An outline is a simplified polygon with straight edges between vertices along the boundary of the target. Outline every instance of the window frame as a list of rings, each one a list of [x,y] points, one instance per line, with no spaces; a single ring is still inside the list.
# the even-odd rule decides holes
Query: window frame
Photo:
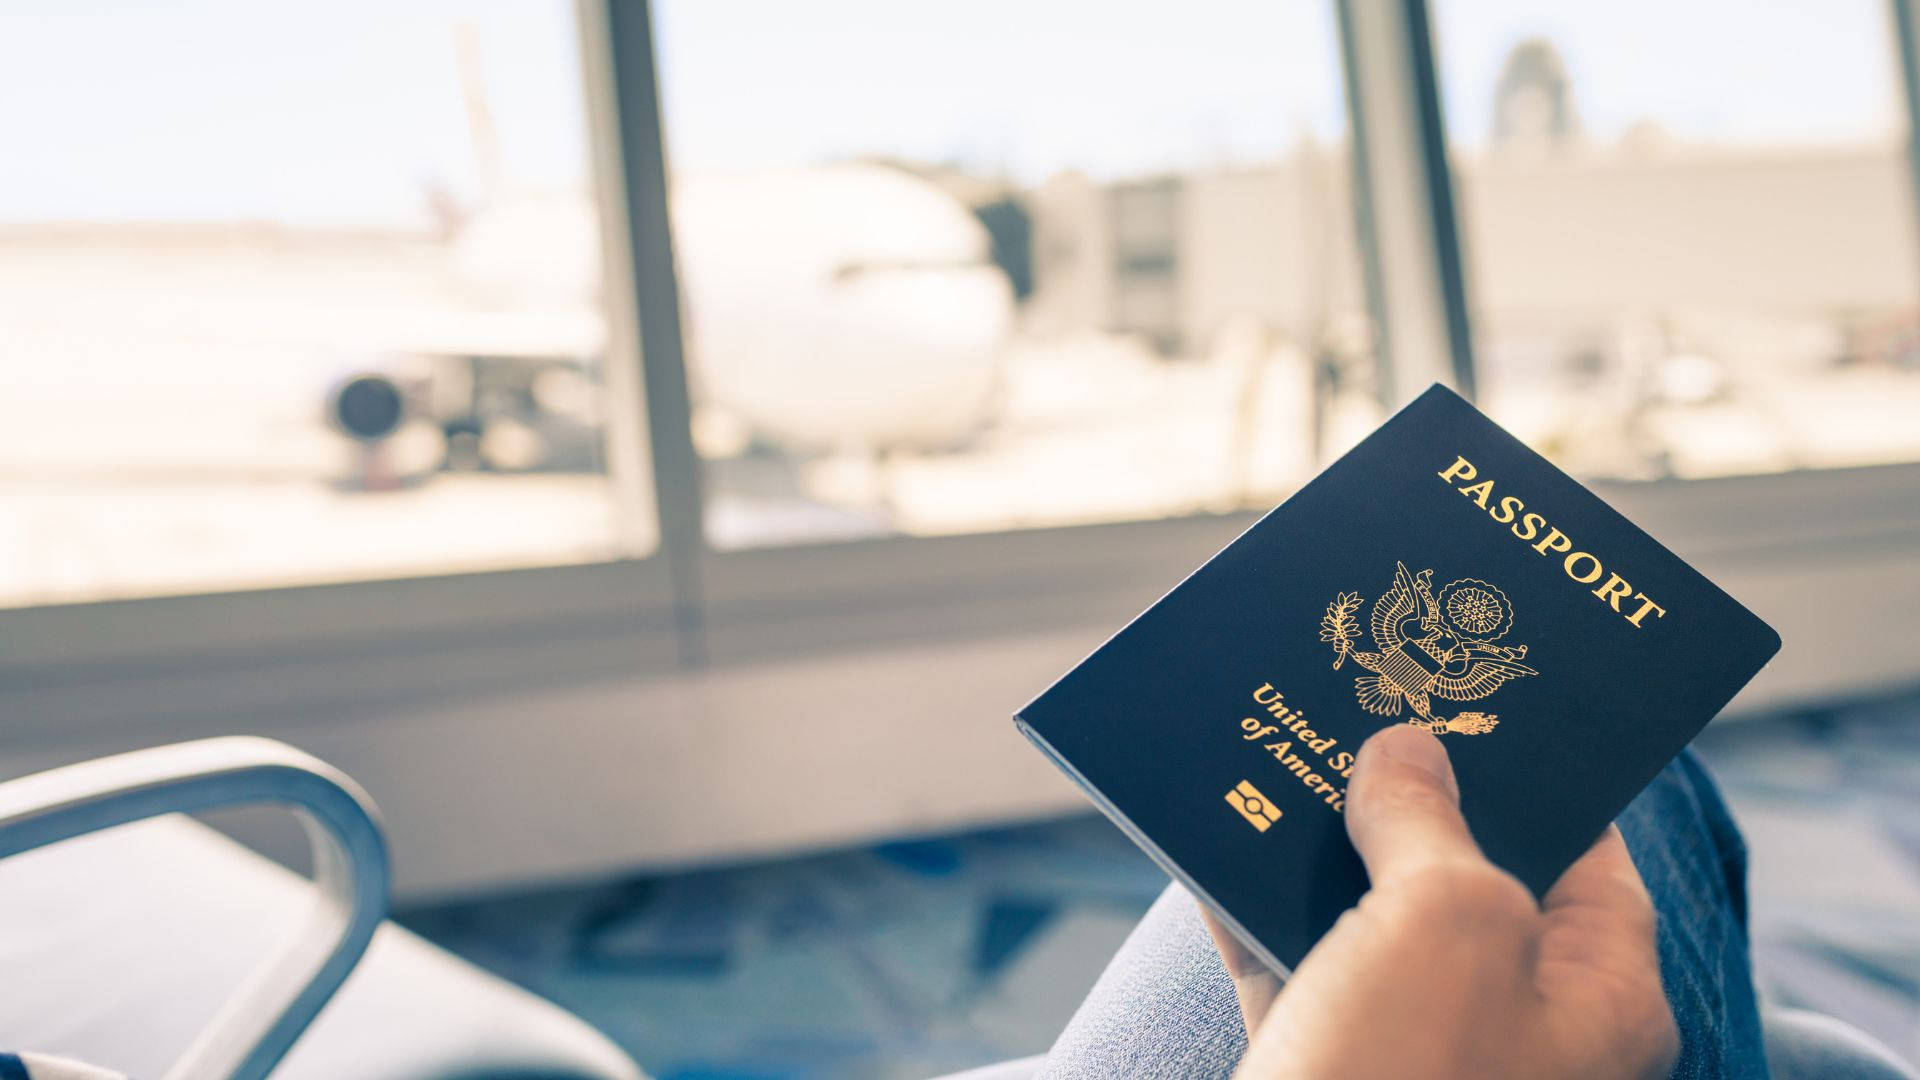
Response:
[[[639,422],[610,425],[607,454],[623,516],[652,512],[658,543],[647,555],[596,562],[0,609],[0,675],[35,666],[144,662],[225,649],[296,651],[351,636],[401,636],[449,628],[563,622],[569,613],[621,611],[646,626],[669,620],[682,666],[701,666],[710,618],[727,619],[739,572],[757,580],[760,567],[789,560],[811,578],[838,558],[871,574],[876,551],[897,553],[888,561],[939,582],[955,572],[942,553],[956,538],[891,537],[727,552],[706,539],[704,467],[690,436],[692,411],[681,324],[682,303],[668,217],[668,184],[650,4],[576,0],[583,75],[606,267],[609,336],[606,393],[640,403]],[[1353,148],[1356,227],[1386,404],[1397,407],[1437,380],[1470,394],[1474,380],[1469,311],[1426,0],[1331,0],[1336,10]],[[1920,114],[1920,52],[1912,0],[1889,0],[1910,122]],[[1126,523],[1128,532],[1186,531],[1161,519]],[[1920,205],[1920,138],[1910,137],[1916,205]],[[1040,537],[1075,535],[1070,529],[1019,530]]]

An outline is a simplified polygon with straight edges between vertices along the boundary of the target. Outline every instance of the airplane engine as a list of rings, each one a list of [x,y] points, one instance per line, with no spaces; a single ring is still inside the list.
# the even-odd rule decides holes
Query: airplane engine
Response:
[[[407,417],[406,395],[394,379],[378,373],[360,373],[337,382],[327,397],[327,420],[338,432],[360,443],[376,443],[393,435]]]

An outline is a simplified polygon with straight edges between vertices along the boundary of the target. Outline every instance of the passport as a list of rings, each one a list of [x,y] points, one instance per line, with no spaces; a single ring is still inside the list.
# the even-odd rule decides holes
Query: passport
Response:
[[[1780,647],[1769,626],[1646,533],[1446,388],[1435,385],[1263,518],[1017,713],[1017,727],[1079,784],[1115,823],[1276,970],[1286,975],[1368,886],[1341,817],[1356,751],[1375,730],[1404,721],[1434,732],[1446,745],[1457,776],[1463,814],[1485,855],[1540,895]]]

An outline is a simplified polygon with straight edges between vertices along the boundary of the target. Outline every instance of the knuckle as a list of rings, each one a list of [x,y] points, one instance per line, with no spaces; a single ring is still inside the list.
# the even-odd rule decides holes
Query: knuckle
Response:
[[[1659,988],[1658,965],[1658,917],[1649,906],[1644,912],[1631,909],[1620,914],[1623,937],[1654,967],[1654,985],[1657,992]]]
[[[1657,941],[1659,930],[1659,915],[1645,889],[1637,889],[1622,906],[1623,915],[1629,929],[1637,939],[1645,942],[1652,948]]]
[[[1646,964],[1616,983],[1607,997],[1615,1045],[1631,1053],[1634,1059],[1645,1065],[1644,1074],[1664,1076],[1679,1052],[1680,1046],[1678,1029],[1665,995],[1657,961],[1650,958]]]
[[[1451,860],[1434,863],[1411,872],[1405,880],[1405,893],[1416,917],[1461,931],[1506,932],[1530,928],[1540,913],[1530,892],[1516,879],[1487,862],[1476,860]]]
[[[1336,920],[1330,933],[1337,932],[1343,928],[1351,928],[1365,921],[1362,913],[1367,910],[1367,901],[1374,895],[1369,893],[1362,896],[1361,903],[1343,912]]]
[[[1459,811],[1453,797],[1431,780],[1402,781],[1398,778],[1390,778],[1370,786],[1359,794],[1358,801],[1390,816],[1420,816],[1457,815]]]
[[[1381,918],[1378,897],[1371,892],[1362,896],[1359,902],[1339,916],[1324,938],[1333,939],[1366,933],[1368,927],[1377,925]]]

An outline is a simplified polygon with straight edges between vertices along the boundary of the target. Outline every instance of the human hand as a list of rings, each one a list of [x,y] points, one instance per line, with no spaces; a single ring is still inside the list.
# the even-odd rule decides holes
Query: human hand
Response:
[[[1616,827],[1611,827],[1537,905],[1527,887],[1483,857],[1458,810],[1458,790],[1444,746],[1432,734],[1397,724],[1372,736],[1359,752],[1345,810],[1348,832],[1369,873],[1371,891],[1320,940],[1285,984],[1202,910],[1238,992],[1251,1043],[1237,1075],[1242,1080],[1347,1077],[1465,1078],[1506,1077],[1665,1078],[1678,1052],[1678,1035],[1662,989],[1652,904]]]

